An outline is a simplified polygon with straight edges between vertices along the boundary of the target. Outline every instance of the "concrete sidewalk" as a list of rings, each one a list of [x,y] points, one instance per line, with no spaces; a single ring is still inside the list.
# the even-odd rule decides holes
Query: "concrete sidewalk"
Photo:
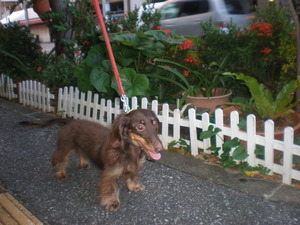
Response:
[[[107,212],[99,205],[97,197],[97,184],[99,177],[99,171],[95,166],[88,170],[79,170],[77,159],[72,157],[68,171],[69,179],[63,182],[55,181],[50,161],[52,152],[55,147],[55,136],[60,127],[38,128],[28,128],[20,127],[17,123],[24,120],[43,119],[48,119],[54,116],[23,107],[17,103],[4,100],[0,98],[0,185],[6,189],[1,191],[7,195],[12,195],[24,208],[32,213],[37,225],[40,221],[44,224],[137,224],[141,225],[158,224],[294,224],[300,224],[300,190],[289,186],[264,180],[250,178],[238,171],[224,169],[193,158],[165,151],[160,162],[147,162],[141,173],[146,190],[139,193],[133,193],[128,191],[124,182],[120,182],[121,190],[120,194],[121,208],[116,212]],[[2,212],[0,206],[0,225]]]

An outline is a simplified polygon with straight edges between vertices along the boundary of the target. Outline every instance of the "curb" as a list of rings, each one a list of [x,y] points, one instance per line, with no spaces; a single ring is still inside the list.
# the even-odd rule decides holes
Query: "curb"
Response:
[[[20,203],[10,194],[7,192],[5,190],[1,185],[0,188],[0,224],[7,225],[21,224],[22,225],[42,225],[42,223],[31,213]]]

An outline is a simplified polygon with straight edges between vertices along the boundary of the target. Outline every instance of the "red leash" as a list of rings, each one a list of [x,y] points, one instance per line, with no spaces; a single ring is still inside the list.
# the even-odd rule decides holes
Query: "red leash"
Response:
[[[126,113],[129,109],[128,104],[128,99],[125,94],[122,84],[121,79],[119,74],[114,56],[112,49],[107,32],[103,18],[100,8],[98,0],[92,0],[94,5],[94,6],[97,16],[105,41],[106,45],[109,55],[115,77],[117,83],[121,98],[121,101],[123,102],[125,111]]]

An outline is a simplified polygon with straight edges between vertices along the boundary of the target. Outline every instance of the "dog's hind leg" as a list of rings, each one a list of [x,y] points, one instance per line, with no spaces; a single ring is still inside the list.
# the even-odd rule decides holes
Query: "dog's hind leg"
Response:
[[[80,162],[80,168],[85,169],[86,169],[90,168],[90,164],[88,162],[86,158],[82,153],[78,152],[78,154]]]
[[[103,171],[99,185],[99,192],[100,204],[105,207],[106,210],[112,211],[116,211],[120,206],[119,193],[119,189],[117,181],[121,175],[122,173],[122,169],[120,168],[116,168],[112,169],[107,169]]]
[[[69,163],[68,164],[68,159],[71,152],[72,151],[65,151],[57,148],[55,152],[53,153],[52,158],[52,166],[55,167],[56,171],[55,175],[58,180],[63,180],[67,178],[67,175],[65,170]]]

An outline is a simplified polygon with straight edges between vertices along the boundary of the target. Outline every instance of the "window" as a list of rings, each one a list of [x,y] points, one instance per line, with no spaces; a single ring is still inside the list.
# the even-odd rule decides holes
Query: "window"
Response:
[[[209,7],[208,0],[189,0],[187,1],[179,1],[168,4],[163,7],[162,8],[160,12],[161,12],[161,19],[169,19],[178,17],[189,16],[204,13],[209,11]]]
[[[208,1],[206,0],[198,0],[196,1],[184,1],[181,8],[180,15],[181,16],[188,16],[208,12],[209,7],[208,6]]]
[[[169,19],[178,17],[179,11],[180,9],[178,4],[176,3],[172,3],[170,4],[169,4],[165,6],[161,9],[161,19]]]
[[[227,9],[230,14],[247,14],[252,12],[252,10],[251,6],[248,1],[242,0],[225,0],[225,4]]]

